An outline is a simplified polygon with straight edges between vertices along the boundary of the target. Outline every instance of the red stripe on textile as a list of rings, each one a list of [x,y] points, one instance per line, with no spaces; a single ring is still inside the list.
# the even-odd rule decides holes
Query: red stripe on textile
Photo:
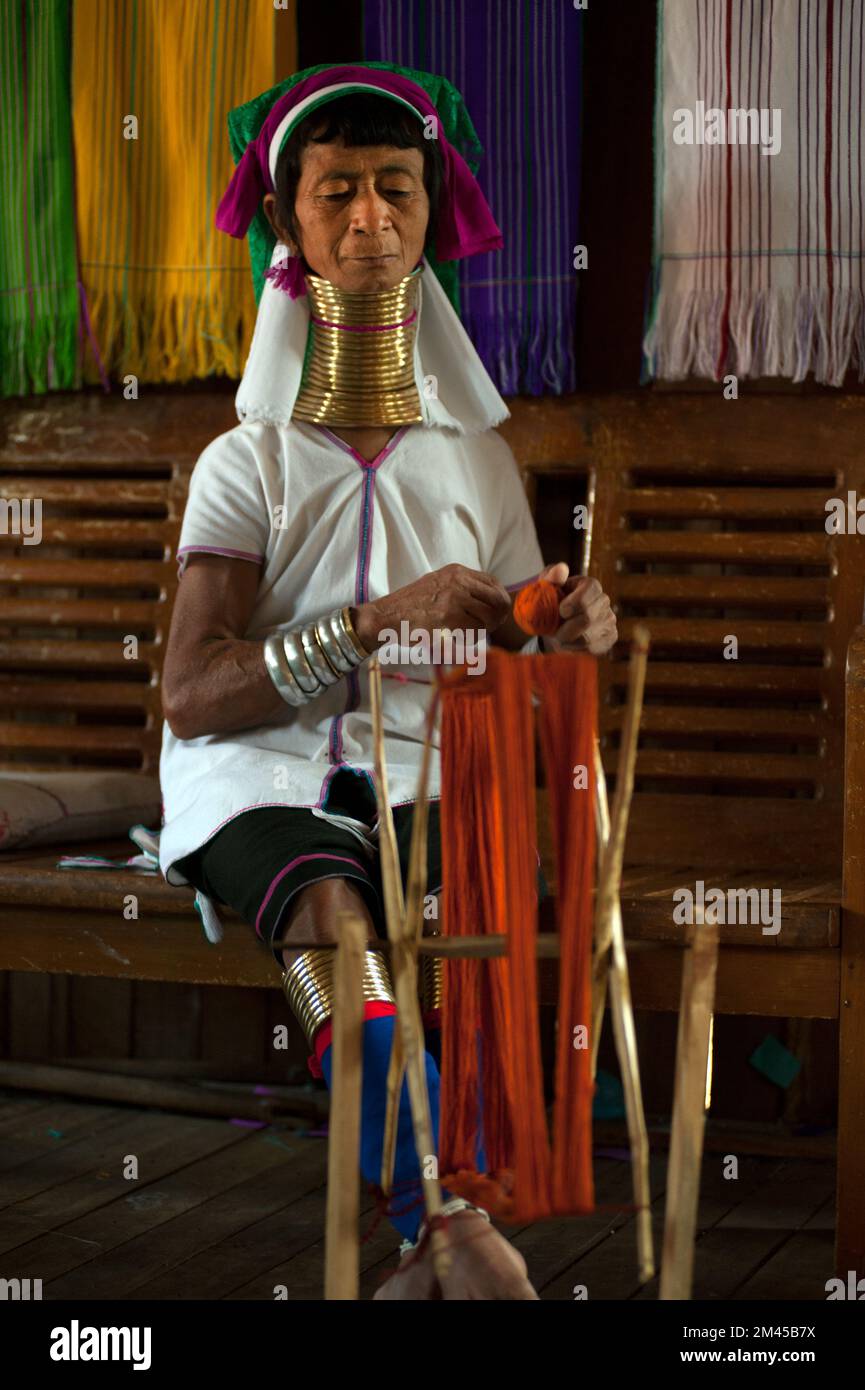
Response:
[[[834,284],[832,242],[832,196],[831,187],[833,127],[832,120],[832,99],[834,0],[827,0],[826,17],[826,63],[824,181],[827,288],[828,311],[827,318],[827,372],[830,378],[834,371],[834,363],[831,359],[832,327]]]
[[[720,380],[729,355],[730,329],[730,315],[732,292],[732,145],[727,130],[726,162],[726,274],[725,297],[721,326],[721,341],[716,370],[716,380]],[[732,51],[732,0],[726,0],[726,29],[725,52],[727,98],[726,109],[729,113],[732,105],[732,82],[731,73]]]

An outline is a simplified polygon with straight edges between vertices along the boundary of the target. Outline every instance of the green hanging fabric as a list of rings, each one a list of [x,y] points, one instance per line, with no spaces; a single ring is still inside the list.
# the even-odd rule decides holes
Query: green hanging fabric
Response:
[[[70,75],[71,65],[70,0],[0,0],[3,42],[0,46],[0,147],[4,152],[0,173],[0,397],[77,388],[81,383],[78,345],[79,307],[75,217]]]

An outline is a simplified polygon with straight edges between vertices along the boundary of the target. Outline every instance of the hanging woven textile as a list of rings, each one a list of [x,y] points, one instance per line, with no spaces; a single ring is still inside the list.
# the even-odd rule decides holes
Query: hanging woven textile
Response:
[[[659,5],[655,132],[655,213],[653,294],[644,346],[646,375],[665,379],[781,376],[800,382],[811,372],[817,382],[841,386],[849,370],[865,379],[865,294],[863,198],[863,46],[865,14],[861,0],[769,3],[759,0],[663,0]]]
[[[571,4],[521,4],[514,0],[453,0],[431,5],[422,0],[366,0],[364,7],[365,56],[432,70],[448,78],[461,91],[476,127],[475,147],[461,146],[503,231],[503,249],[473,257],[459,266],[460,317],[491,377],[502,394],[565,394],[576,389],[575,353],[577,273],[574,269],[575,244],[578,240],[581,151],[583,12]]]
[[[257,318],[246,247],[227,238],[214,225],[213,208],[232,171],[224,134],[229,110],[274,81],[274,7],[245,0],[225,0],[218,6],[178,4],[173,0],[77,0],[73,8],[73,101],[81,268],[97,342],[110,375],[132,374],[147,382],[180,382],[216,374],[241,377]],[[88,380],[98,381],[97,364],[90,361]]]
[[[70,8],[68,0],[56,0],[52,5],[4,0],[0,7],[3,35],[0,45],[0,79],[4,96],[0,108],[0,142],[4,151],[0,203],[0,390],[1,397],[75,388],[79,385],[79,288],[76,262],[70,82]]]
[[[505,935],[509,946],[506,957],[445,961],[443,1012],[440,1171],[444,1188],[476,1201],[497,1216],[520,1221],[592,1210],[591,1113],[593,1086],[589,1045],[595,837],[593,754],[597,723],[596,663],[590,655],[569,652],[516,656],[490,647],[482,676],[462,667],[441,676],[443,920],[447,936]],[[545,1113],[537,995],[536,731],[539,736],[548,795],[557,877],[556,912],[560,959],[554,1117],[550,1138]],[[480,1140],[485,1154],[485,1173],[474,1166]]]

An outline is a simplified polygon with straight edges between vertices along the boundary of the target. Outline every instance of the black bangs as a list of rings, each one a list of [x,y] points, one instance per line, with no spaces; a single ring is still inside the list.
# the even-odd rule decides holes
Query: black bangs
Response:
[[[420,118],[389,98],[365,93],[349,93],[313,111],[303,119],[289,137],[278,158],[276,170],[276,204],[280,220],[297,240],[297,227],[294,215],[294,203],[300,175],[303,149],[310,144],[327,144],[339,139],[348,147],[384,145],[402,149],[417,148],[424,156],[424,185],[431,205],[425,244],[434,246],[442,173],[441,159],[436,139],[425,139],[425,127]]]

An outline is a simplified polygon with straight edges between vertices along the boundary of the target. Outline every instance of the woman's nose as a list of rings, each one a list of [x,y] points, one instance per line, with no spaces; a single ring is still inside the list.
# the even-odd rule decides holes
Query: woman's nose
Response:
[[[358,189],[350,209],[352,228],[370,233],[376,233],[389,227],[391,223],[389,203],[374,188]]]

